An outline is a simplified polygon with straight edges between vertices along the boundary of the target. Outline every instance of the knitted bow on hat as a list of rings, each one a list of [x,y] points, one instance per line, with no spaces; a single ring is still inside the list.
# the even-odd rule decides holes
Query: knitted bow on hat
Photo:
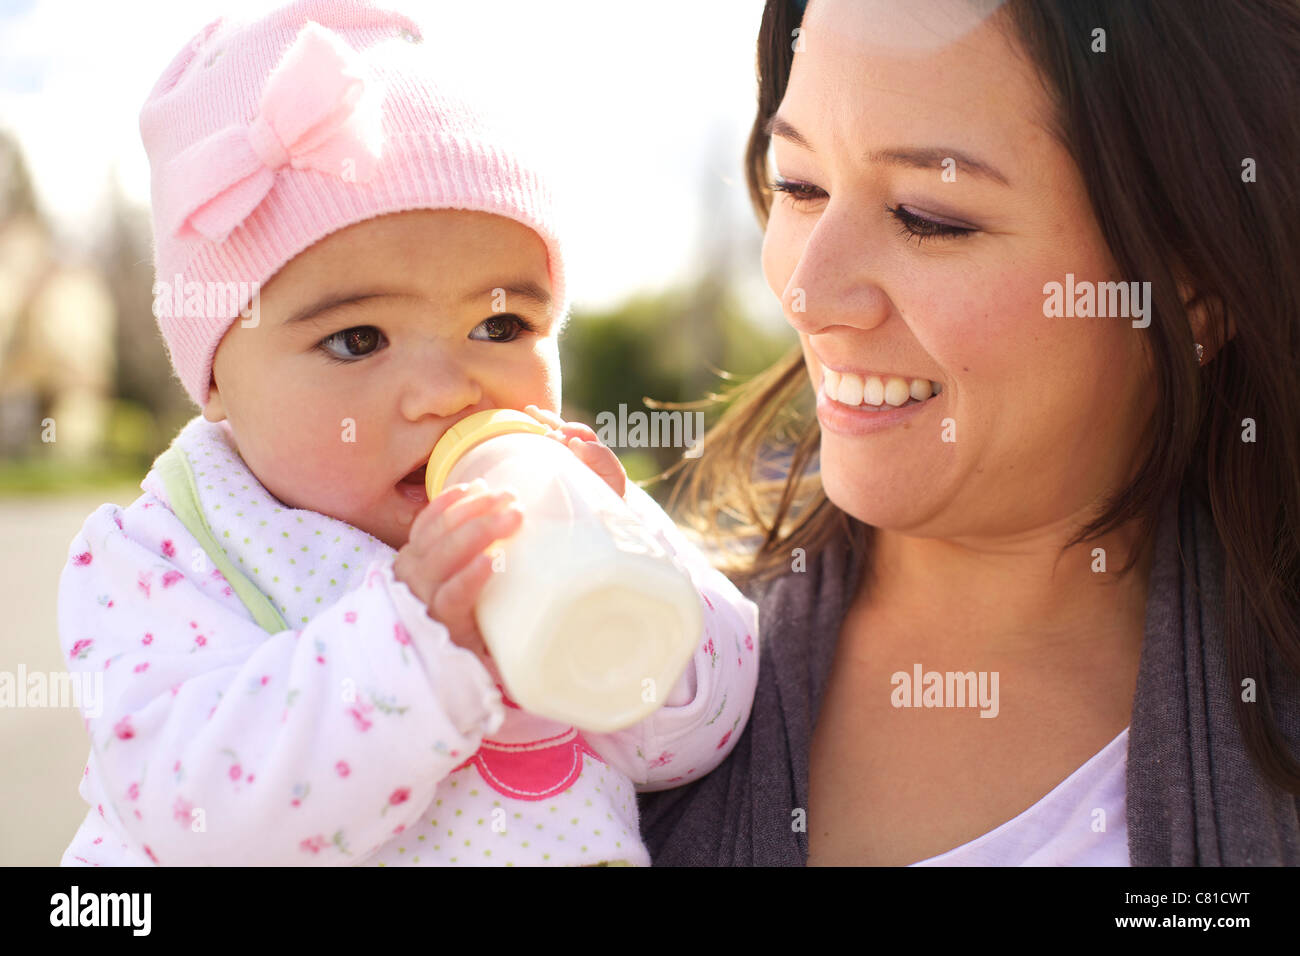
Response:
[[[314,22],[308,22],[268,78],[260,102],[259,112],[248,125],[231,125],[190,146],[167,165],[161,185],[170,233],[180,240],[205,239],[220,243],[254,211],[272,189],[277,170],[287,165],[295,169],[312,169],[351,181],[367,181],[372,176],[378,156],[373,139],[367,132],[374,118],[360,103],[366,85],[356,54],[338,35]]]

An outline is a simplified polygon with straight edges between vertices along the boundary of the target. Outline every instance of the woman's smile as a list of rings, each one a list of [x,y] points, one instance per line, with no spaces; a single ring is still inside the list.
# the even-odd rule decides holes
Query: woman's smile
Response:
[[[877,432],[898,424],[909,422],[939,405],[940,393],[931,393],[922,398],[915,397],[922,392],[931,392],[931,383],[924,380],[912,380],[919,384],[914,391],[906,391],[907,385],[902,378],[891,378],[886,388],[892,392],[889,398],[902,400],[868,404],[863,398],[855,405],[848,404],[839,396],[848,397],[844,391],[837,391],[835,398],[829,393],[832,387],[845,388],[842,377],[838,382],[828,376],[836,375],[832,370],[825,370],[822,385],[817,394],[817,416],[822,426],[829,431],[848,436],[859,436]],[[847,390],[852,390],[855,384],[851,381]],[[851,373],[849,379],[859,378]],[[936,436],[940,432],[936,423]]]
[[[919,403],[942,391],[942,384],[928,379],[893,375],[839,371],[823,366],[822,373],[822,390],[826,396],[850,407],[864,407],[868,410],[879,411],[887,407],[902,407],[911,401]]]

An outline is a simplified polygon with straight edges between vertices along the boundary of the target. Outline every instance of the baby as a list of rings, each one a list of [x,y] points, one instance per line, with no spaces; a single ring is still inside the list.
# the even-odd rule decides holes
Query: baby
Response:
[[[587,427],[561,421],[557,338],[567,312],[560,245],[549,193],[541,173],[433,76],[415,22],[370,3],[302,0],[250,23],[215,22],[194,38],[163,73],[140,116],[152,168],[156,267],[155,310],[178,377],[200,409],[142,481],[143,495],[127,507],[101,505],[73,542],[60,580],[59,636],[70,670],[103,672],[103,711],[84,714],[92,745],[79,790],[91,809],[61,861],[66,865],[647,865],[634,794],[698,779],[724,760],[747,721],[758,671],[756,610],[686,539]],[[486,549],[526,521],[507,494],[460,484],[427,501],[422,468],[439,437],[463,417],[494,406],[527,410],[617,491],[687,572],[698,590],[705,624],[701,645],[662,707],[641,723],[615,733],[590,733],[528,713],[509,699],[475,625],[473,605],[493,569]]]

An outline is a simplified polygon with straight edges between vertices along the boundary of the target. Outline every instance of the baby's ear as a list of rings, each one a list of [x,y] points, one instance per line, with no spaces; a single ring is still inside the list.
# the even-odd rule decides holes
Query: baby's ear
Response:
[[[203,415],[206,420],[214,423],[222,421],[226,418],[224,407],[215,379],[215,375],[211,375],[208,402],[203,409]]]

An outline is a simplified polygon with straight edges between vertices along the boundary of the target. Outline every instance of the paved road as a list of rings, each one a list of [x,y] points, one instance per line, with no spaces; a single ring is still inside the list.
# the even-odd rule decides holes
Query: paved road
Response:
[[[89,744],[76,708],[0,708],[0,865],[57,865],[86,811],[77,790]],[[138,488],[127,487],[68,497],[0,499],[0,671],[15,675],[20,662],[28,672],[65,670],[58,646],[56,605],[58,581],[70,544],[87,517],[104,501],[125,505],[140,494]]]

